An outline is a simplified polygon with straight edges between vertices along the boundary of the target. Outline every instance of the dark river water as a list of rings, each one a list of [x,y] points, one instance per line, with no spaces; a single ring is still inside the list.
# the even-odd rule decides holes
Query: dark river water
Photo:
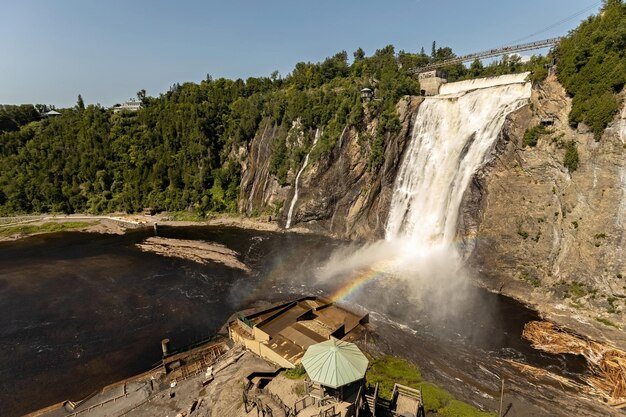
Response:
[[[142,252],[133,245],[154,234],[152,229],[135,230],[121,236],[78,233],[51,234],[0,244],[0,416],[16,416],[67,399],[80,399],[102,386],[147,370],[161,359],[160,340],[166,337],[179,347],[214,335],[231,314],[260,300],[274,301],[298,294],[327,294],[342,283],[332,280],[319,287],[311,284],[316,271],[336,248],[346,244],[319,236],[275,233],[220,227],[162,228],[158,235],[166,237],[206,240],[221,243],[236,251],[253,272],[249,275],[217,264],[204,265]],[[391,324],[404,334],[403,341],[417,350],[425,337],[431,346],[462,346],[478,358],[486,355],[518,359],[563,373],[575,375],[583,371],[583,363],[572,358],[544,355],[534,350],[520,336],[524,323],[537,318],[537,314],[512,300],[475,289],[477,302],[466,307],[455,318],[443,321],[431,319],[424,307],[398,291],[374,282],[364,287],[352,301],[373,312],[372,317],[379,322]],[[381,294],[394,301],[381,303]]]

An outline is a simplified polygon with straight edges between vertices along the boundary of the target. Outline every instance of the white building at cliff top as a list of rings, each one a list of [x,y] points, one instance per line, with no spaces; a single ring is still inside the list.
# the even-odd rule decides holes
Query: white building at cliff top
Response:
[[[117,104],[111,107],[112,108],[114,113],[117,113],[124,110],[134,112],[138,111],[142,106],[142,102],[133,101],[129,101],[122,104]]]

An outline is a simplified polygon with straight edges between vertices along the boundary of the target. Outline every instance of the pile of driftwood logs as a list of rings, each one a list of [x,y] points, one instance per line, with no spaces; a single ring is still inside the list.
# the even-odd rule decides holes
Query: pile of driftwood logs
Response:
[[[523,331],[523,337],[530,341],[533,347],[544,351],[557,354],[566,353],[583,355],[588,362],[591,373],[586,379],[587,383],[608,402],[613,405],[622,404],[626,401],[626,352],[618,349],[563,330],[548,322],[533,321],[526,324]]]

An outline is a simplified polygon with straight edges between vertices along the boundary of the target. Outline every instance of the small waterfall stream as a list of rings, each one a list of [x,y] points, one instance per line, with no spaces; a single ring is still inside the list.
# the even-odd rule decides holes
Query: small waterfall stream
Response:
[[[310,150],[305,157],[303,164],[296,176],[294,188],[294,195],[291,201],[286,224],[285,228],[288,229],[291,227],[293,211],[297,202],[299,190],[299,181],[300,177],[304,171],[308,164],[309,158],[311,152],[314,148],[320,136],[320,131],[318,127],[315,133],[314,140]]]

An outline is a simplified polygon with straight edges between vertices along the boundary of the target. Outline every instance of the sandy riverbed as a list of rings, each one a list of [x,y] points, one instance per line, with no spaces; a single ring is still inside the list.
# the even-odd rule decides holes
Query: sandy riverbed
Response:
[[[151,237],[136,245],[142,251],[154,253],[164,256],[190,260],[199,263],[216,262],[231,268],[239,269],[248,273],[250,272],[249,267],[237,259],[238,253],[218,243],[195,240],[176,239],[160,237]]]

